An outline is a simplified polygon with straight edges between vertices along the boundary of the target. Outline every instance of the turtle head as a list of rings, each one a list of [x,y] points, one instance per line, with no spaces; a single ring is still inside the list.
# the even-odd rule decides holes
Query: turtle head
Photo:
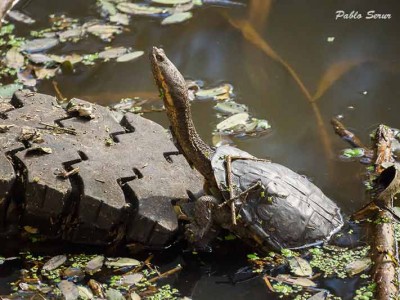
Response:
[[[153,75],[168,113],[176,114],[180,110],[188,106],[188,98],[186,82],[183,77],[171,61],[170,61],[162,48],[153,47],[150,54],[150,58]]]
[[[150,59],[152,68],[153,76],[161,94],[167,114],[171,124],[171,129],[172,133],[175,138],[180,150],[190,164],[196,168],[205,178],[211,182],[215,181],[210,159],[214,152],[198,135],[193,123],[188,96],[188,92],[186,83],[182,75],[174,65],[167,57],[162,49],[153,47],[150,54]]]

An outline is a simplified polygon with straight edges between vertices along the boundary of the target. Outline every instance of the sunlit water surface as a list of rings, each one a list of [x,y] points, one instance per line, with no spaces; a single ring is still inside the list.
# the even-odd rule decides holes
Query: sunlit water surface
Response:
[[[111,46],[130,46],[135,49],[148,51],[153,45],[163,47],[170,58],[187,78],[203,80],[211,86],[225,81],[231,83],[237,96],[237,102],[246,104],[255,117],[268,119],[272,125],[272,133],[258,138],[234,139],[237,146],[259,157],[268,157],[309,177],[349,215],[368,201],[362,181],[365,168],[357,162],[343,162],[338,157],[341,149],[349,147],[335,135],[328,121],[334,116],[343,114],[343,122],[369,145],[369,133],[377,124],[384,123],[394,127],[400,127],[399,113],[400,109],[400,4],[395,0],[382,3],[370,0],[348,1],[326,0],[290,1],[286,0],[274,1],[269,8],[269,1],[253,0],[244,8],[207,7],[195,10],[193,18],[183,24],[161,27],[157,19],[133,17],[129,31],[117,36]],[[116,103],[122,98],[138,96],[154,98],[158,95],[152,77],[148,60],[146,56],[128,63],[107,62],[91,67],[78,67],[75,74],[59,75],[55,78],[65,96],[82,98],[104,105]],[[176,286],[193,299],[274,299],[262,280],[258,278],[234,285],[227,283],[227,276],[245,264],[245,251],[199,256],[168,254],[163,263],[181,262],[187,266],[175,282]],[[33,27],[18,25],[19,34],[48,26],[48,14],[62,12],[73,18],[99,18],[94,1],[71,0],[67,1],[36,0],[20,3],[22,10],[38,21]],[[310,94],[314,95],[326,73],[336,65],[342,65],[346,71],[322,93],[313,106],[285,67],[260,48],[260,43],[269,45],[297,74]],[[213,130],[218,121],[212,102],[197,102],[192,105],[195,124],[201,136],[210,144]],[[77,52],[82,53],[96,52],[106,45],[97,38],[88,38],[76,44],[66,43],[55,50],[59,53]],[[336,10],[367,12],[371,10],[392,15],[391,20],[335,20]],[[324,285],[339,296],[350,299],[357,281],[348,279],[344,281],[330,280]],[[238,28],[233,27],[229,20],[247,20],[259,34],[259,39],[246,39]],[[145,116],[165,126],[169,124],[164,113],[152,113]],[[54,94],[51,81],[44,81],[38,87],[39,92]],[[329,37],[334,37],[333,42],[328,42]]]

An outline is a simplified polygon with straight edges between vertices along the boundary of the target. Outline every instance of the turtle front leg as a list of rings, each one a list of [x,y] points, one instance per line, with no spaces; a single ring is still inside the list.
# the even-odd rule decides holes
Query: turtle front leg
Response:
[[[194,245],[196,249],[203,250],[208,250],[209,246],[208,245],[216,236],[218,233],[216,229],[214,228],[212,214],[213,216],[213,210],[218,206],[218,200],[212,196],[206,195],[201,197],[196,201],[194,211],[194,217],[191,223],[186,226],[185,231],[185,236],[188,241]]]

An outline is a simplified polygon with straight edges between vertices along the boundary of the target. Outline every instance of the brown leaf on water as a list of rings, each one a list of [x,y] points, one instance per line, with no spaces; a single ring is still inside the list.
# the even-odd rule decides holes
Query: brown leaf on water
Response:
[[[313,102],[317,100],[324,95],[325,92],[338,80],[344,75],[357,66],[366,61],[364,60],[345,60],[347,61],[342,61],[335,63],[328,67],[328,68],[324,74],[321,78],[315,93],[312,99]]]
[[[245,20],[235,20],[226,14],[223,14],[227,19],[232,26],[241,31],[243,35],[248,41],[252,43],[266,54],[267,56],[283,65],[284,67],[289,73],[293,78],[303,93],[306,97],[308,101],[312,102],[312,97],[308,90],[294,69],[282,58],[275,51],[268,43],[267,41],[263,39],[260,35],[254,28],[252,24]]]

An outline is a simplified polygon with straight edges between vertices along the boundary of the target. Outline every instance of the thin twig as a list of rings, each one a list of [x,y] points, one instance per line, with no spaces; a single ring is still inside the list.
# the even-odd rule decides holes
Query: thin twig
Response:
[[[264,275],[263,278],[264,281],[270,291],[275,292],[275,291],[270,281],[269,280],[268,276]]]
[[[259,181],[244,191],[242,192],[238,195],[229,199],[218,205],[218,208],[221,208],[226,205],[235,200],[247,195],[250,191],[257,188],[257,187],[261,187],[262,185],[260,181]]]
[[[231,165],[232,159],[231,161],[231,156],[228,155],[226,158],[227,172],[227,178],[229,193],[229,199],[232,199],[233,197],[232,175],[232,170]],[[231,213],[232,223],[233,225],[237,225],[236,216],[236,209],[234,201],[231,201],[230,204]]]
[[[73,128],[59,127],[61,126],[53,125],[48,123],[42,122],[38,123],[40,124],[53,129],[53,130],[57,130],[65,132],[70,134],[75,135],[77,134],[76,130]]]
[[[57,82],[53,80],[52,83],[58,99],[59,99],[59,102],[66,102],[68,99],[65,97],[63,95],[61,91],[58,86],[58,83]]]
[[[79,167],[77,167],[67,172],[63,171],[58,174],[57,175],[57,176],[65,178],[67,178],[78,173],[79,173]]]
[[[162,278],[167,277],[176,273],[182,270],[182,266],[180,265],[178,265],[178,266],[159,275],[148,280],[148,283],[152,283]]]
[[[176,266],[176,267],[154,277],[148,280],[147,283],[152,283],[162,278],[167,277],[176,273],[182,270],[182,266],[180,265]],[[129,292],[130,293],[137,290],[138,288],[139,287],[134,287],[130,289]]]

